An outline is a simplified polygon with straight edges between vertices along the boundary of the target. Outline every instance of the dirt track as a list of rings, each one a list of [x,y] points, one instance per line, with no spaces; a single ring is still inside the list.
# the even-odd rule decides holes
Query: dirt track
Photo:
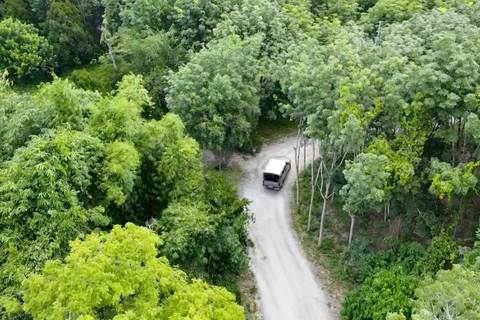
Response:
[[[333,320],[334,318],[329,307],[329,299],[325,288],[315,276],[302,250],[291,224],[289,209],[292,185],[295,181],[294,152],[296,137],[290,137],[278,142],[264,147],[263,151],[254,157],[246,160],[238,156],[232,160],[241,165],[247,174],[244,182],[240,188],[240,195],[252,201],[250,208],[253,213],[254,219],[250,227],[250,236],[255,245],[250,251],[251,267],[255,275],[261,300],[261,312],[265,320]],[[262,187],[262,171],[269,159],[275,156],[288,156],[292,161],[292,168],[282,190],[278,191],[267,190]],[[311,145],[307,150],[307,161],[312,157]],[[303,153],[300,161],[303,166]]]

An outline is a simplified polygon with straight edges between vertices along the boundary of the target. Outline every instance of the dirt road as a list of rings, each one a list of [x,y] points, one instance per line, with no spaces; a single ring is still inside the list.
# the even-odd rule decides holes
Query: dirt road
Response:
[[[295,180],[294,155],[294,149],[296,137],[290,137],[271,145],[264,147],[263,151],[256,156],[249,159],[237,158],[233,160],[241,165],[247,174],[245,181],[240,188],[240,195],[252,201],[250,208],[254,216],[254,220],[250,227],[250,235],[255,245],[250,251],[251,266],[256,278],[261,300],[261,312],[265,320],[334,320],[333,316],[328,306],[329,300],[326,290],[313,273],[291,225],[291,219],[289,211],[289,203],[291,195],[291,187]],[[275,156],[288,156],[292,161],[292,168],[282,190],[278,191],[267,190],[262,187],[262,171],[270,158]],[[311,145],[307,153],[307,158],[311,159],[312,154]],[[300,161],[303,165],[303,153]]]

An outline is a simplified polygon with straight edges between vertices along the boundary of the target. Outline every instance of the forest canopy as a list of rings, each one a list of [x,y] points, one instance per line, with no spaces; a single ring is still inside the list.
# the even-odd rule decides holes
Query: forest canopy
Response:
[[[477,319],[480,308],[478,293],[479,260],[480,102],[480,1],[446,0],[154,0],[0,0],[0,318],[5,319],[60,319],[71,313],[83,319],[124,318],[196,319],[243,319],[237,280],[248,265],[247,246],[248,200],[238,198],[234,183],[217,170],[205,167],[201,159],[206,148],[223,160],[227,151],[258,151],[258,127],[283,118],[297,123],[302,137],[317,146],[321,156],[306,173],[311,184],[304,217],[307,231],[323,248],[333,241],[323,230],[330,216],[348,221],[347,237],[337,244],[353,289],[345,297],[342,315],[345,319]],[[82,276],[84,272],[98,296],[86,294]],[[80,303],[65,298],[61,292],[73,292]],[[110,277],[130,272],[123,283]],[[136,242],[144,244],[144,251],[129,250]],[[148,267],[156,277],[153,282],[145,272]],[[314,202],[320,204],[320,213],[313,211]],[[102,267],[92,271],[94,260]],[[236,298],[220,286],[235,292]]]

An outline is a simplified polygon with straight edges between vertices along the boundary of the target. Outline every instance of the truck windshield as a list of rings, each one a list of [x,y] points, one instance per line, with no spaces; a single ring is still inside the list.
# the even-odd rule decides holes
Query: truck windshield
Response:
[[[264,180],[267,181],[278,182],[279,178],[280,177],[274,174],[268,173],[264,173]]]

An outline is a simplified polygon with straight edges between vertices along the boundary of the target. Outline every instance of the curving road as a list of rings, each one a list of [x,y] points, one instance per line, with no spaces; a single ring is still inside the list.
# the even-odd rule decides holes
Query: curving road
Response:
[[[263,151],[254,157],[246,160],[239,157],[233,160],[241,165],[247,175],[246,179],[240,188],[240,195],[252,201],[250,207],[254,217],[250,227],[250,236],[255,245],[249,252],[251,259],[250,263],[257,282],[261,303],[260,310],[265,320],[333,320],[334,318],[329,307],[329,299],[326,290],[313,273],[292,227],[289,206],[291,194],[291,187],[295,180],[294,149],[296,137],[289,137],[277,143],[264,147]],[[276,156],[288,156],[292,161],[292,168],[281,191],[266,190],[262,186],[262,171],[270,158]],[[307,150],[307,161],[312,157],[311,145]],[[303,165],[303,153],[300,161]]]

